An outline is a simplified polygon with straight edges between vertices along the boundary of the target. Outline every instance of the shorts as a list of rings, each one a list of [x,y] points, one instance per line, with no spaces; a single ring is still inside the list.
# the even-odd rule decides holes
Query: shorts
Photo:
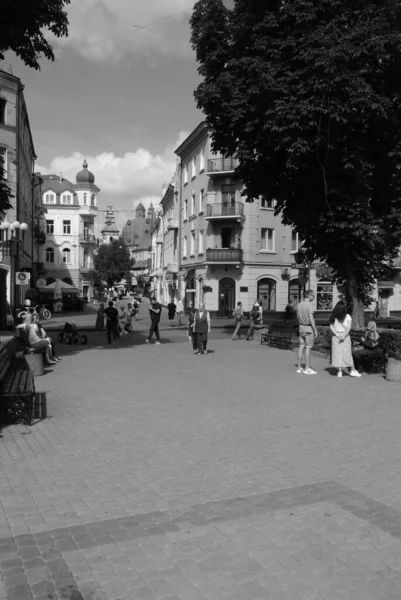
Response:
[[[300,329],[299,336],[299,343],[300,347],[312,348],[314,344],[314,339],[315,337],[313,331],[301,331]]]

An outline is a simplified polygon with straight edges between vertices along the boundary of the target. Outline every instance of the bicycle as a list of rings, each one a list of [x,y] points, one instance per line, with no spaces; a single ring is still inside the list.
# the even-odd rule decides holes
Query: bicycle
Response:
[[[46,305],[38,305],[28,310],[24,310],[19,313],[18,314],[18,318],[21,318],[27,316],[28,314],[32,315],[36,315],[40,318],[42,315],[44,319],[48,320],[52,317],[51,312],[47,307],[46,309]],[[39,313],[37,310],[40,307]]]

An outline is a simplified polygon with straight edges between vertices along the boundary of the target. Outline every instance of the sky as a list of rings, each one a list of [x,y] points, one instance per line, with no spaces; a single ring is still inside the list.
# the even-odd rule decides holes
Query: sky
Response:
[[[117,210],[130,210],[141,200],[145,205],[160,203],[163,186],[171,180],[176,162],[174,151],[183,140],[204,118],[195,105],[193,93],[199,81],[194,53],[189,43],[190,35],[189,19],[195,2],[191,0],[73,0],[66,8],[70,24],[68,38],[52,39],[56,60],[50,63],[42,56],[40,72],[27,67],[10,52],[4,60],[12,66],[13,74],[20,78],[25,87],[24,91],[37,157],[35,172],[60,174],[74,182],[85,157],[101,191],[98,202],[102,208],[111,202]],[[229,7],[233,0],[225,0]]]

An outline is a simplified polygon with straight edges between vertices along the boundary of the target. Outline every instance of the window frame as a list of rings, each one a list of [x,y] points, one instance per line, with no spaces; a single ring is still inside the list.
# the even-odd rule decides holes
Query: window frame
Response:
[[[43,196],[43,203],[46,204],[56,204],[56,195],[54,192],[50,191],[46,192],[45,192]],[[51,198],[51,201],[48,200],[48,198]]]
[[[203,214],[204,212],[204,189],[202,188],[199,193],[199,214]]]
[[[205,162],[206,164],[205,157],[205,149],[203,148],[201,148],[200,153],[200,169],[199,171],[200,173],[204,171],[205,169]]]
[[[198,255],[203,255],[204,253],[204,232],[202,229],[200,232],[199,230],[198,243]]]
[[[276,205],[276,200],[273,198],[269,200],[264,196],[261,196],[260,199],[260,205],[261,209],[266,210],[274,210]],[[265,206],[263,205],[264,201],[266,204],[271,202],[272,204],[272,206]]]
[[[183,252],[182,257],[185,258],[187,257],[188,245],[188,240],[187,236],[184,236],[183,241]]]
[[[194,190],[191,194],[191,216],[195,216],[196,214],[196,195]]]
[[[184,200],[183,213],[183,219],[185,222],[188,218],[188,199],[186,199]]]
[[[291,231],[291,249],[290,254],[294,254],[298,252],[299,250],[299,234],[293,228]],[[295,233],[295,249],[293,249],[294,235]]]
[[[316,294],[316,311],[330,311],[333,309],[334,299],[334,286],[333,282],[327,279],[324,279],[317,281]],[[331,296],[331,302],[327,305],[327,301],[324,306],[323,303],[322,296]],[[331,292],[327,289],[321,289],[324,288],[331,288]]]
[[[2,97],[0,97],[0,125],[7,125],[7,99]]]
[[[71,205],[72,203],[72,196],[71,194],[67,192],[68,193],[63,193],[61,197],[61,203],[64,205]],[[64,199],[67,198],[68,200],[68,202],[65,202]]]
[[[275,244],[275,229],[273,228],[268,227],[266,228],[261,228],[261,238],[260,243],[261,247],[260,252],[265,253],[276,253]],[[272,238],[271,236],[272,244],[272,248],[264,247],[263,242],[265,238],[267,242],[266,246],[268,246],[268,233],[266,233],[271,231],[272,233]],[[266,232],[265,237],[263,232]]]
[[[71,220],[63,220],[63,235],[71,235]],[[69,229],[69,231],[66,231],[66,229]]]
[[[191,233],[190,242],[190,256],[193,257],[195,256],[196,248],[196,232],[195,230],[191,230],[190,235]]]
[[[45,262],[48,264],[55,264],[55,255],[54,248],[52,247],[47,247],[45,251]],[[52,260],[48,260],[48,258],[51,254],[52,258]]]
[[[0,166],[4,167],[3,168],[3,178],[4,180],[8,180],[8,150],[6,147],[2,146],[0,148],[0,162],[2,163]],[[2,158],[2,154],[4,151],[4,158]]]
[[[188,162],[185,166],[184,164],[184,185],[187,185],[189,180],[188,175]]]
[[[62,249],[62,264],[68,264],[68,265],[72,264],[71,259],[71,249],[67,247]],[[65,260],[65,258],[68,254],[68,260]]]
[[[86,191],[83,195],[83,205],[86,206],[87,206],[87,195]]]
[[[54,219],[46,219],[46,235],[53,235],[54,233]]]
[[[191,179],[194,179],[196,176],[196,156],[195,154],[192,158],[191,163]]]

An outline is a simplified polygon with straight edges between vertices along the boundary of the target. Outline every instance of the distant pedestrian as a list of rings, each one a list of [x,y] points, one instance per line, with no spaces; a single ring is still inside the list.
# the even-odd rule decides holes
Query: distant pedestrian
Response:
[[[193,309],[190,309],[188,313],[188,338],[190,342],[191,340],[194,353],[197,353],[197,344],[195,332],[194,332],[193,328],[195,316],[195,313]]]
[[[254,337],[255,326],[262,324],[263,320],[263,312],[262,307],[257,299],[256,299],[251,309],[250,314],[250,325],[247,334],[246,340],[248,341]]]
[[[139,298],[135,296],[133,300],[132,306],[133,310],[133,316],[136,321],[138,320],[139,309],[140,307],[140,302]]]
[[[314,297],[314,292],[311,290],[307,290],[304,295],[304,299],[297,305],[297,317],[299,328],[299,339],[298,362],[297,373],[303,373],[307,375],[313,375],[317,373],[310,366],[310,358],[311,350],[314,344],[314,340],[317,333],[314,317],[314,310],[312,304]],[[302,367],[303,356],[305,356],[305,367]]]
[[[150,301],[150,305],[149,309],[151,321],[151,324],[148,337],[145,341],[145,343],[149,343],[152,341],[153,333],[155,333],[156,339],[155,345],[161,344],[160,337],[159,328],[159,324],[161,316],[161,312],[162,306],[157,302],[156,298],[152,297]]]
[[[330,320],[330,328],[333,335],[332,340],[331,366],[338,368],[337,377],[342,377],[343,373],[343,369],[348,368],[350,376],[355,377],[361,377],[361,375],[355,368],[352,352],[352,345],[350,336],[350,332],[352,324],[352,317],[347,312],[345,302],[341,301],[336,304],[333,310]]]
[[[242,302],[238,302],[236,307],[233,312],[233,313],[235,328],[232,338],[233,342],[237,339],[241,339],[240,332],[240,330],[242,325],[243,317],[243,313]]]
[[[175,303],[171,301],[167,306],[168,313],[169,325],[170,327],[174,326],[174,322],[176,311],[176,305]]]
[[[101,302],[97,311],[97,316],[95,326],[96,333],[99,334],[103,331],[104,327],[105,317],[105,306],[103,302]]]
[[[127,313],[124,305],[120,305],[119,322],[119,330],[122,335],[127,335],[127,331],[126,327],[127,321]]]
[[[108,344],[115,344],[118,337],[118,319],[119,315],[118,311],[114,306],[113,301],[110,301],[108,308],[105,309],[106,325]]]
[[[202,303],[199,304],[199,309],[195,311],[194,318],[193,330],[195,334],[197,350],[196,353],[203,354],[207,354],[208,333],[209,333],[211,328],[210,321],[210,316],[209,312],[205,309],[205,305]]]
[[[133,333],[132,332],[132,322],[133,310],[132,305],[133,304],[129,303],[127,305],[127,314],[126,329],[129,334]]]
[[[176,312],[177,316],[178,326],[181,326],[182,323],[181,322],[182,314],[184,310],[183,303],[181,299],[179,299],[176,304]]]

